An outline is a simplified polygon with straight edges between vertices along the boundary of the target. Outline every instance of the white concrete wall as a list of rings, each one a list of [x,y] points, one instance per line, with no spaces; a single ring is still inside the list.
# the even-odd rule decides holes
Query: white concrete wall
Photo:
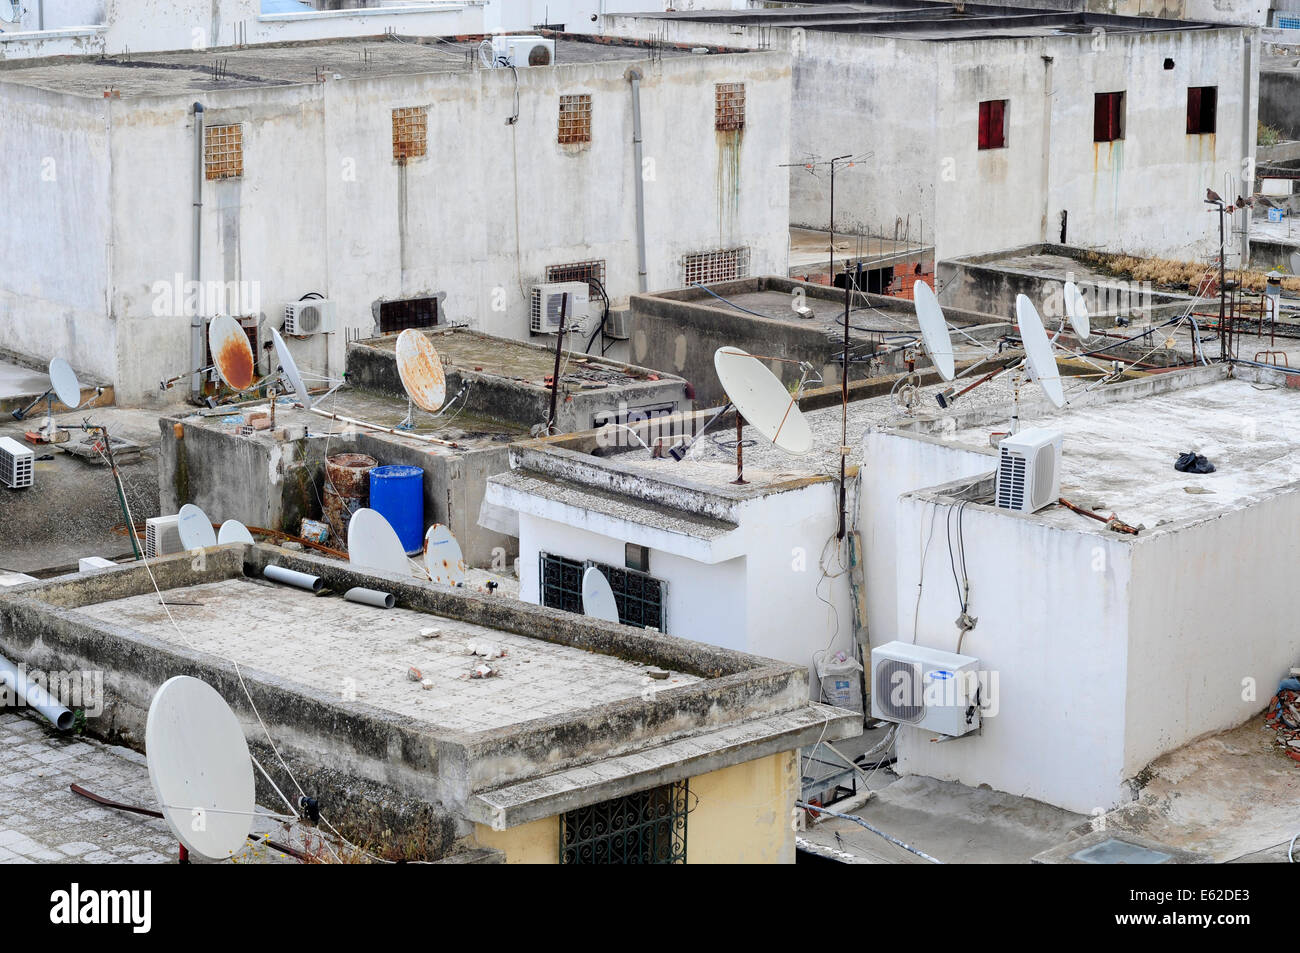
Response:
[[[215,91],[203,97],[206,124],[242,123],[245,173],[238,179],[204,182],[203,281],[243,282],[259,291],[260,311],[278,328],[285,305],[314,290],[339,303],[339,333],[290,343],[305,371],[320,374],[341,368],[346,328],[370,332],[375,301],[443,292],[445,317],[491,333],[526,340],[529,291],[550,265],[598,258],[607,261],[607,290],[616,300],[638,290],[630,90],[624,75],[630,60],[519,70],[519,122],[509,126],[516,88],[510,71],[390,77],[306,85]],[[722,247],[749,246],[752,274],[780,272],[785,266],[788,196],[774,158],[784,154],[789,120],[789,66],[780,55],[735,55],[641,61],[644,156],[654,165],[645,182],[650,290],[679,286],[682,255]],[[188,317],[154,313],[157,283],[190,278],[194,132],[191,98],[171,96],[112,101],[112,192],[115,214],[110,311],[119,328],[117,356],[102,346],[91,368],[111,370],[120,402],[157,400],[160,377],[188,370]],[[56,267],[42,242],[90,242],[64,213],[57,237],[28,238],[51,231],[48,208],[17,195],[7,239],[16,247],[3,281],[22,306],[43,310],[46,284],[22,278]],[[429,156],[400,165],[391,158],[391,109],[405,106],[429,106]],[[569,92],[593,96],[593,142],[578,146],[557,144],[558,97]],[[713,130],[714,82],[746,82],[747,130],[731,137]],[[15,129],[42,122],[51,97],[0,86]],[[48,358],[60,337],[0,328],[0,345]],[[13,136],[4,154],[29,164],[50,150],[39,141]],[[110,295],[101,267],[77,272],[88,287],[80,303]],[[77,149],[77,162],[99,163],[77,181],[108,180],[109,156]],[[96,99],[80,107],[88,118],[106,109]]]
[[[47,360],[61,354],[87,376],[106,382],[115,378],[115,330],[108,303],[111,245],[110,185],[112,169],[109,151],[110,102],[63,96],[45,91],[5,86],[0,94],[0,151],[4,168],[0,183],[0,347]]]

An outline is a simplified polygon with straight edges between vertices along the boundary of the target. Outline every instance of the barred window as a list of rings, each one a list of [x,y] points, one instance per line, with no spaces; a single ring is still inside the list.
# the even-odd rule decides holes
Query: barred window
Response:
[[[745,83],[717,83],[715,87],[715,129],[720,130],[739,130],[745,127]]]
[[[683,272],[683,286],[689,286],[732,280],[749,276],[750,253],[748,248],[736,248],[687,255],[682,258]]]
[[[574,95],[561,95],[559,103],[558,140],[561,144],[572,143],[583,143],[591,141],[591,126],[592,100],[590,94],[576,94]]]
[[[205,178],[211,180],[241,177],[243,172],[242,135],[242,124],[237,124],[210,125],[204,129],[204,144]]]
[[[606,264],[605,260],[591,260],[578,262],[548,266],[546,270],[546,282],[555,283],[586,281],[594,290],[598,287],[604,288]]]
[[[644,572],[587,561],[583,562],[545,553],[540,553],[540,592],[542,605],[582,614],[582,579],[587,568],[596,567],[609,581],[622,624],[665,631],[666,583]]]
[[[560,825],[560,864],[685,864],[687,851],[688,782],[684,780],[564,813]]]
[[[410,328],[426,328],[438,325],[438,300],[435,296],[382,302],[379,306],[379,329],[381,334],[398,332]]]
[[[427,156],[427,107],[401,107],[392,110],[392,142],[394,159],[400,161]]]

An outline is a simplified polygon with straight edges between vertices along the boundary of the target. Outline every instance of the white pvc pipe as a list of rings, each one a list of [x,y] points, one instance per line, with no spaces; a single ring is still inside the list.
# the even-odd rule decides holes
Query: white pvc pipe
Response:
[[[346,592],[344,596],[345,600],[387,609],[393,608],[395,604],[395,597],[390,593],[359,587],[354,587]]]
[[[74,719],[73,713],[56,699],[38,685],[28,680],[18,667],[3,657],[0,657],[0,682],[8,685],[14,692],[19,704],[24,704],[36,710],[61,731],[67,731],[72,727]]]
[[[319,592],[324,585],[320,577],[273,565],[268,565],[263,570],[264,577],[282,583],[315,592]]]

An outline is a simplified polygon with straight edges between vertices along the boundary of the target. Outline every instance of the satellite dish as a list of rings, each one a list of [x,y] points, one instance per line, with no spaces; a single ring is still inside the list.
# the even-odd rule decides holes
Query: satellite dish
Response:
[[[437,413],[445,402],[446,390],[445,373],[439,355],[426,336],[416,329],[408,328],[399,334],[396,345],[396,356],[399,375],[404,389],[415,405],[430,413]]]
[[[1057,409],[1065,406],[1065,398],[1056,361],[1039,313],[1031,301],[1023,294],[1017,294],[1016,304],[1018,324],[1027,360],[1033,375]]]
[[[51,387],[60,402],[69,408],[74,410],[81,404],[81,389],[77,376],[68,362],[60,357],[55,357],[49,364],[49,376]]]
[[[208,343],[214,365],[223,382],[235,391],[243,391],[252,386],[255,378],[253,352],[247,335],[238,322],[228,315],[219,315],[211,319],[208,330]]]
[[[467,569],[459,543],[449,529],[444,524],[434,524],[427,531],[424,544],[424,559],[426,568],[433,582],[451,586],[455,586],[465,581]]]
[[[811,430],[793,398],[776,376],[756,358],[736,347],[721,347],[714,352],[715,371],[729,399],[743,418],[777,447],[791,454],[803,454],[812,450],[813,440]]]
[[[234,519],[223,522],[217,535],[217,544],[236,543],[254,543],[254,539],[246,526],[239,521]]]
[[[921,332],[923,346],[934,367],[945,381],[952,381],[955,376],[954,357],[950,334],[942,311],[933,290],[924,281],[916,281],[913,287],[914,305]]]
[[[349,563],[354,566],[372,569],[404,576],[410,574],[410,566],[403,546],[396,532],[385,518],[374,509],[360,508],[353,514],[348,527],[348,541]]]
[[[1086,304],[1082,294],[1074,282],[1068,280],[1064,285],[1064,304],[1071,326],[1077,337],[1084,340],[1090,336],[1090,319]]]
[[[0,0],[0,20],[7,22],[17,22],[22,12],[20,0]]]
[[[297,400],[307,407],[311,407],[311,401],[298,369],[283,339],[276,329],[272,329],[272,334],[274,346],[280,366],[284,374],[293,390]]]
[[[217,544],[217,536],[207,515],[200,507],[194,504],[185,504],[180,508],[177,528],[183,548],[187,550],[201,549]]]
[[[237,718],[219,694],[205,682],[189,676],[176,676],[165,682],[155,694],[147,715],[145,744],[149,776],[164,817],[173,834],[190,851],[210,859],[227,859],[244,847],[252,825],[255,802],[253,770],[245,738]]]
[[[1292,252],[1289,258],[1291,274],[1295,275],[1300,275],[1300,252]]]
[[[593,566],[586,569],[582,583],[582,592],[583,612],[586,616],[616,623],[620,622],[616,601],[608,580],[600,570]]]

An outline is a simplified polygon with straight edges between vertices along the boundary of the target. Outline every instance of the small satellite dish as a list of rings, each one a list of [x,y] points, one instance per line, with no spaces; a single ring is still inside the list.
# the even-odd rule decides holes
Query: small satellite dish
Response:
[[[234,519],[223,522],[217,535],[217,544],[238,543],[254,543],[254,539],[246,526],[239,521]]]
[[[68,362],[60,357],[55,357],[49,364],[49,377],[52,389],[60,402],[69,408],[74,410],[81,404],[81,390],[79,381],[74,371]]]
[[[813,447],[812,433],[802,413],[781,381],[757,359],[739,348],[722,346],[715,351],[714,359],[715,371],[729,399],[743,418],[777,447],[789,453],[798,455],[808,453]]]
[[[408,328],[399,335],[396,344],[396,356],[398,371],[403,387],[415,405],[430,413],[437,413],[443,406],[446,395],[445,372],[438,353],[423,333],[413,328]]]
[[[173,833],[189,851],[210,859],[227,859],[243,848],[251,831],[255,801],[253,770],[247,744],[237,718],[216,690],[205,682],[189,676],[175,676],[164,683],[154,696],[147,715],[145,744],[149,777],[165,820]]]
[[[620,621],[619,614],[613,592],[605,575],[595,567],[588,567],[584,574],[582,584],[583,615],[616,623]]]
[[[7,22],[17,22],[22,13],[22,8],[20,0],[0,0],[0,20]]]
[[[254,357],[248,337],[243,328],[229,315],[219,315],[211,319],[208,330],[208,343],[214,365],[223,382],[233,390],[242,391],[251,387],[255,379],[254,366]]]
[[[185,504],[180,508],[177,529],[184,550],[194,550],[216,545],[218,540],[209,518],[202,508],[194,504]]]
[[[348,527],[348,541],[349,563],[360,568],[368,568],[403,576],[410,575],[410,566],[402,543],[389,522],[377,511],[367,508],[360,508],[353,514]]]
[[[1084,340],[1090,336],[1090,318],[1085,301],[1075,282],[1067,281],[1064,285],[1064,304],[1071,326],[1077,337]]]
[[[1018,294],[1016,301],[1017,317],[1020,334],[1026,354],[1026,358],[1033,375],[1053,404],[1059,409],[1065,406],[1065,398],[1055,357],[1040,316],[1032,302],[1023,294]]]
[[[955,374],[954,357],[951,338],[944,316],[933,290],[924,281],[916,281],[913,287],[914,305],[921,332],[923,346],[934,367],[945,381],[953,381]]]
[[[283,339],[276,329],[272,329],[272,334],[274,346],[280,366],[284,374],[293,390],[297,400],[307,407],[311,407],[311,401],[296,364]]]
[[[434,524],[427,531],[424,544],[424,559],[426,568],[433,582],[451,586],[455,586],[465,581],[467,568],[460,545],[449,529],[444,524]]]

